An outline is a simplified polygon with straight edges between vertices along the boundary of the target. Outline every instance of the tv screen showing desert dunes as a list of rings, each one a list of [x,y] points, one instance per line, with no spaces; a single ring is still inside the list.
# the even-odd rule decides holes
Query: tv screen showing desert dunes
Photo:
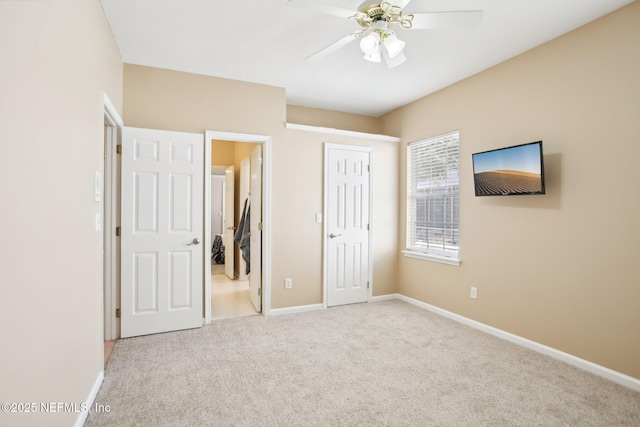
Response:
[[[530,194],[542,194],[544,191],[542,177],[541,147],[539,143],[534,143],[502,149],[473,154],[475,190],[476,196]]]

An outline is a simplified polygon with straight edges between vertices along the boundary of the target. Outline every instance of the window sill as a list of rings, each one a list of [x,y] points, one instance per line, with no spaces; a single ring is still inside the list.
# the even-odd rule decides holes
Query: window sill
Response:
[[[440,256],[407,250],[402,251],[405,257],[415,258],[456,266],[460,266],[461,260],[457,258],[452,258]]]

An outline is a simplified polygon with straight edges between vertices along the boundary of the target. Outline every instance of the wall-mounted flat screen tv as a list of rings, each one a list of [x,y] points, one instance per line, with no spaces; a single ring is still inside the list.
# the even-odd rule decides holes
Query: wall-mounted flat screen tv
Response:
[[[546,193],[545,192],[542,141],[538,141],[525,144],[508,147],[472,154],[475,190],[475,196],[537,195]]]

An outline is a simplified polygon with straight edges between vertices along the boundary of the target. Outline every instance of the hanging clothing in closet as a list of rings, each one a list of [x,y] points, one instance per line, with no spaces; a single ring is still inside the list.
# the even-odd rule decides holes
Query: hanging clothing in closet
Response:
[[[223,236],[219,234],[216,234],[212,246],[212,259],[218,264],[225,264],[225,248],[223,244]]]
[[[245,201],[243,211],[234,239],[241,249],[242,257],[246,263],[246,274],[250,274],[250,208],[249,197]]]

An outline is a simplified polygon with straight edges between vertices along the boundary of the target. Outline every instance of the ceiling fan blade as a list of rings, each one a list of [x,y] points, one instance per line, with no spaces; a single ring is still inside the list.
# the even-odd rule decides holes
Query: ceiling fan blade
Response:
[[[305,61],[311,61],[319,59],[324,57],[332,53],[345,46],[354,40],[360,37],[364,32],[364,30],[360,30],[352,33],[346,36],[330,45],[310,56],[305,59]]]
[[[409,4],[411,0],[389,0],[391,1],[387,1],[394,6],[401,7],[399,8],[403,9]]]
[[[288,5],[297,7],[317,12],[339,17],[346,18],[350,18],[350,17],[358,14],[359,12],[350,10],[335,6],[311,0],[288,0]]]
[[[472,28],[476,27],[482,22],[484,13],[481,11],[458,11],[454,12],[435,12],[415,13],[414,12],[411,29],[431,29],[454,28]]]

